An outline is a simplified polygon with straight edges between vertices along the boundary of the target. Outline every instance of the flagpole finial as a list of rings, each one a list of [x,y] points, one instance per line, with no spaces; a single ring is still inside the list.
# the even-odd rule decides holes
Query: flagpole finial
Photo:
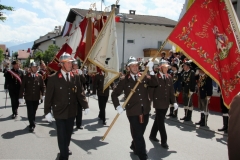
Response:
[[[118,5],[120,0],[117,0],[116,3],[116,5]]]

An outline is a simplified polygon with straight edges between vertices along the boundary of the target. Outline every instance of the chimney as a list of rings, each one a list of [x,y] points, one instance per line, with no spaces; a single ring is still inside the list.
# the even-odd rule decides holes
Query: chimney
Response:
[[[135,15],[136,10],[129,10],[129,14],[131,15]]]
[[[112,11],[115,7],[115,15],[119,14],[120,9],[120,5],[111,4],[113,5],[111,5],[111,9]]]

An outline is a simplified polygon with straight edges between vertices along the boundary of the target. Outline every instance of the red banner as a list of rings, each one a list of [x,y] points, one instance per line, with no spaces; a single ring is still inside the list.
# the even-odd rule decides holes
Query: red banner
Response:
[[[233,98],[240,90],[240,64],[239,35],[237,35],[235,30],[239,30],[239,26],[235,26],[234,17],[232,8],[226,6],[227,0],[196,0],[178,24],[170,35],[168,40],[181,48],[185,55],[201,68],[216,82],[220,85],[225,104],[228,108]]]

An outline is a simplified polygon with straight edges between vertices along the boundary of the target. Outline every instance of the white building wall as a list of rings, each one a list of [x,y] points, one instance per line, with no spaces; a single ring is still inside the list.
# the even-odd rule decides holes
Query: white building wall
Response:
[[[54,41],[50,39],[50,40],[47,41],[40,44],[38,48],[43,51],[43,52],[47,50],[50,45],[54,45],[53,41],[54,43]],[[61,48],[62,46],[66,41],[66,39],[69,37],[60,37],[62,36],[55,38],[56,45]]]
[[[173,29],[173,28],[162,26],[149,25],[137,24],[130,24],[126,23],[125,26],[125,41],[124,58],[124,62],[126,63],[129,57],[133,56],[137,58],[143,58],[144,54],[143,49],[150,48],[158,48],[158,41],[165,41],[166,39]],[[117,34],[118,44],[119,64],[121,65],[122,64],[123,46],[123,23],[116,23]],[[131,44],[127,43],[127,40],[134,40],[134,44]],[[165,49],[171,49],[171,44],[170,46],[169,44],[165,46]]]

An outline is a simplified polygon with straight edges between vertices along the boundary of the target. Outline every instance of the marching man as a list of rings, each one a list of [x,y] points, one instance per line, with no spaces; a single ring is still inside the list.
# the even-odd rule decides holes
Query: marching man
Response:
[[[75,75],[71,72],[72,68],[72,63],[73,59],[70,54],[64,52],[59,59],[61,67],[61,70],[49,76],[47,89],[46,92],[46,96],[44,105],[44,109],[45,117],[51,123],[53,118],[51,112],[51,106],[53,111],[54,117],[56,121],[58,145],[60,150],[60,160],[67,160],[71,152],[69,149],[69,147],[73,130],[74,122],[77,112],[77,102],[79,102],[81,106],[85,109],[85,114],[88,114],[89,110],[88,104],[81,83],[79,76]]]
[[[12,113],[12,119],[13,119],[18,115],[19,99],[19,93],[21,86],[24,73],[19,69],[19,63],[18,61],[14,61],[11,63],[13,67],[11,70],[7,70],[7,72],[5,74],[5,91],[9,91],[10,99],[11,97]]]
[[[76,75],[80,76],[80,79],[82,87],[83,87],[86,82],[86,80],[83,74],[82,75],[82,70],[78,68],[80,68],[80,65],[78,61],[76,60],[74,61],[73,62],[73,67],[72,71],[74,75]],[[76,118],[76,129],[83,129],[82,122],[82,107],[78,101],[78,106]]]
[[[131,98],[126,105],[125,110],[126,108],[126,113],[130,124],[132,139],[132,143],[130,147],[134,152],[136,154],[137,154],[140,160],[146,160],[148,157],[146,153],[146,147],[144,138],[144,134],[147,124],[148,124],[150,108],[150,102],[148,94],[147,87],[150,82],[149,78],[144,77],[144,78],[140,84],[139,84]],[[129,71],[129,72],[125,77],[121,78],[121,79],[117,86],[113,91],[111,96],[115,109],[117,109],[118,113],[121,114],[124,110],[120,104],[118,98],[122,93],[124,91],[126,98],[134,87],[138,80],[138,79],[141,75],[139,72],[139,67],[138,62],[135,57],[131,56],[128,60],[127,64]],[[149,62],[149,67],[152,72],[153,62]]]
[[[154,90],[153,95],[153,106],[156,110],[156,115],[153,126],[152,127],[149,139],[157,142],[160,141],[156,138],[158,130],[160,132],[161,140],[161,146],[166,149],[168,149],[167,139],[167,135],[165,127],[165,118],[170,102],[174,105],[174,110],[178,110],[178,104],[176,103],[176,99],[174,95],[174,90],[172,77],[167,73],[168,69],[169,66],[168,61],[162,59],[159,64],[159,73],[156,74],[157,86]]]
[[[34,62],[33,61],[30,65],[31,73],[26,74],[23,79],[23,80],[19,94],[19,102],[20,104],[23,103],[23,92],[27,107],[27,112],[29,123],[29,131],[32,132],[34,131],[35,125],[35,118],[37,109],[39,104],[40,96],[42,96],[42,101],[44,98],[44,83],[43,79],[41,75],[37,73],[38,67],[36,63]]]

